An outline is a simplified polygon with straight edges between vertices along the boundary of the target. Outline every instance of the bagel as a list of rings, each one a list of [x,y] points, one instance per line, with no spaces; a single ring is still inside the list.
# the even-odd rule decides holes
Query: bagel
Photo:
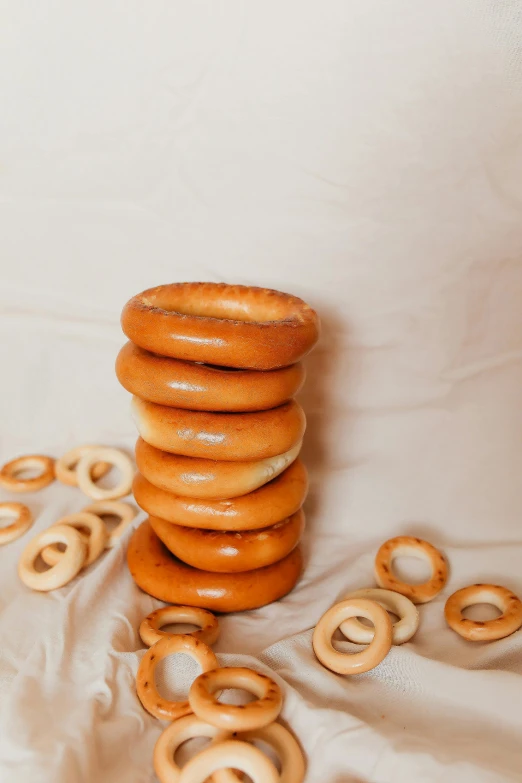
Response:
[[[167,452],[193,457],[233,461],[253,461],[279,455],[289,450],[302,440],[306,425],[305,415],[300,405],[293,400],[271,410],[245,413],[219,413],[194,411],[158,405],[133,396],[132,405],[133,416],[140,435],[149,444]]]
[[[132,298],[124,307],[121,320],[122,328],[127,337],[139,346],[153,353],[182,360],[246,369],[269,370],[293,364],[309,352],[319,337],[319,320],[316,312],[302,300],[294,296],[269,289],[219,283],[195,283],[164,285],[149,289]]]
[[[301,448],[301,442],[284,454],[253,462],[233,462],[201,459],[168,453],[155,448],[139,438],[136,444],[136,463],[139,471],[152,484],[168,492],[188,497],[219,499],[226,499],[246,494],[256,489],[279,475],[296,459]]]
[[[153,530],[170,552],[186,564],[208,571],[224,573],[232,573],[248,571],[270,565],[284,558],[298,544],[304,529],[304,513],[300,510],[289,518],[270,527],[253,531],[236,532],[207,530],[183,527],[161,519],[150,517],[149,521]]]
[[[265,410],[278,406],[292,398],[302,387],[305,377],[304,365],[299,362],[284,368],[267,371],[256,371],[217,367],[158,356],[144,350],[129,341],[119,352],[116,363],[116,374],[123,387],[134,395],[154,403],[191,410],[236,412]]]
[[[278,563],[251,571],[234,574],[219,574],[199,570],[183,564],[168,551],[154,532],[149,522],[145,521],[133,533],[128,549],[127,560],[130,572],[137,585],[148,594],[164,602],[200,607],[219,612],[234,612],[255,609],[277,600],[289,592],[295,585],[302,571],[302,556],[299,546]]]
[[[187,527],[229,531],[254,530],[271,526],[295,513],[302,505],[306,497],[308,486],[307,472],[302,462],[298,459],[279,476],[251,493],[235,498],[224,500],[193,499],[169,493],[154,486],[138,472],[135,477],[133,487],[134,496],[138,505],[150,515]]]

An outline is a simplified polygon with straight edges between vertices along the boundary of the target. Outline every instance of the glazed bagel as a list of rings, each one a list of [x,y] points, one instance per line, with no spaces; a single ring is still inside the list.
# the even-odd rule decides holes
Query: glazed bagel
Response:
[[[307,494],[308,482],[306,470],[302,462],[298,459],[279,476],[251,493],[235,498],[224,500],[193,499],[169,493],[154,486],[139,473],[135,477],[133,487],[134,496],[139,506],[152,516],[187,527],[229,531],[252,530],[271,526],[292,515],[302,506]]]
[[[195,569],[182,563],[171,555],[154,532],[147,520],[135,530],[129,545],[127,559],[130,572],[137,585],[148,594],[164,602],[194,606],[220,612],[236,612],[258,608],[281,598],[293,588],[300,576],[302,569],[302,556],[299,546],[278,563],[248,572],[233,574],[219,574]]]
[[[245,413],[221,413],[194,411],[158,405],[133,396],[132,405],[133,416],[140,435],[149,444],[164,451],[191,457],[233,461],[253,461],[279,455],[289,450],[302,440],[306,425],[305,415],[300,405],[293,400],[271,410]]]
[[[224,499],[240,496],[253,491],[279,475],[296,459],[301,448],[301,442],[284,454],[253,462],[235,462],[201,459],[168,453],[155,448],[139,438],[136,444],[136,461],[138,469],[149,482],[168,492],[188,497]]]
[[[293,364],[310,351],[319,336],[319,321],[316,312],[299,298],[269,289],[217,283],[175,283],[149,289],[131,299],[124,307],[121,320],[123,331],[131,341],[152,353],[183,360],[244,369],[269,370]]]
[[[134,395],[154,403],[186,409],[205,411],[224,411],[233,412],[266,410],[278,406],[292,398],[304,384],[305,371],[301,362],[279,369],[264,372],[217,367],[158,356],[144,350],[129,341],[121,350],[116,361],[116,374],[122,386]]]
[[[248,571],[270,565],[284,558],[298,543],[303,532],[305,519],[301,509],[289,518],[270,527],[253,531],[236,532],[207,530],[180,526],[151,516],[149,522],[153,530],[170,552],[183,562],[206,571],[225,573],[234,573]]]

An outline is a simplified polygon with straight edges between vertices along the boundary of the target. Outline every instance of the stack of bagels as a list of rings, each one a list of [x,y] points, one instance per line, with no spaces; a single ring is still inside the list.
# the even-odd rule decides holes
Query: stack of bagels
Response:
[[[119,353],[116,369],[120,383],[133,394],[133,415],[140,435],[136,448],[137,473],[133,488],[136,501],[150,516],[133,534],[127,555],[132,577],[143,590],[164,602],[197,606],[221,612],[253,609],[278,599],[293,588],[302,570],[302,556],[298,545],[304,526],[302,507],[307,491],[307,473],[298,456],[306,425],[304,411],[293,398],[303,384],[305,374],[300,359],[315,345],[319,328],[317,313],[299,298],[268,289],[212,283],[180,283],[153,288],[129,300],[122,313],[122,329],[130,340]]]

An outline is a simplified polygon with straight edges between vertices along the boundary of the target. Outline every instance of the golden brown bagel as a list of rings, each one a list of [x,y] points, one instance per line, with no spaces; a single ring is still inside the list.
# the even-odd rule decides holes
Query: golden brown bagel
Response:
[[[136,444],[136,461],[138,469],[145,478],[157,487],[171,493],[188,497],[216,499],[226,499],[246,494],[256,489],[279,475],[296,459],[301,447],[301,442],[284,454],[252,462],[235,462],[201,459],[168,453],[155,448],[139,438]]]
[[[124,307],[121,320],[123,331],[131,341],[152,353],[184,360],[223,366],[259,370],[268,370],[293,364],[310,351],[319,336],[319,317],[304,301],[294,296],[269,289],[217,283],[175,283],[149,289],[132,298]]]
[[[235,370],[159,356],[146,351],[129,341],[121,350],[116,360],[116,373],[121,385],[134,395],[154,403],[192,410],[237,412],[266,410],[278,406],[292,398],[302,387],[305,376],[304,366],[300,362],[284,368],[267,371]]]
[[[243,572],[270,565],[284,558],[298,544],[304,529],[304,513],[300,510],[288,518],[273,526],[253,531],[238,532],[206,530],[181,526],[153,517],[149,518],[150,525],[169,551],[185,563],[201,569],[214,572],[229,573]]]
[[[306,497],[308,486],[306,469],[301,461],[298,459],[279,476],[251,493],[235,498],[224,500],[213,500],[189,498],[169,493],[154,486],[138,473],[135,477],[133,487],[134,496],[139,506],[152,516],[188,527],[227,531],[252,530],[271,526],[293,514],[301,507]]]
[[[167,452],[200,458],[233,461],[254,461],[281,454],[289,450],[302,440],[306,425],[304,412],[299,404],[293,400],[268,411],[241,413],[221,413],[193,411],[154,404],[133,396],[132,405],[133,416],[140,435],[147,443]]]
[[[134,580],[141,589],[161,601],[199,607],[220,612],[234,612],[258,608],[279,599],[293,588],[302,571],[302,556],[299,546],[278,563],[252,571],[235,574],[219,574],[195,569],[180,562],[167,550],[146,521],[137,528],[130,541],[127,557],[129,569]]]

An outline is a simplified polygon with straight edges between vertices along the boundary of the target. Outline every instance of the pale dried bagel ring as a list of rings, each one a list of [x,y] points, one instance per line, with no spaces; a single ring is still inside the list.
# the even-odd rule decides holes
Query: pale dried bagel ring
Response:
[[[55,470],[56,478],[61,482],[70,486],[77,486],[76,466],[80,458],[94,448],[100,448],[100,446],[90,445],[84,445],[73,448],[56,461],[55,466]],[[103,476],[110,470],[111,466],[108,462],[102,462],[94,465],[92,469],[92,476],[95,481]]]
[[[18,539],[28,530],[30,529],[34,521],[31,513],[28,507],[20,503],[12,502],[4,502],[0,504],[0,519],[9,518],[14,517],[14,522],[4,527],[0,527],[0,546]]]
[[[176,720],[161,734],[154,748],[153,763],[156,774],[161,783],[178,783],[181,770],[175,761],[175,756],[178,749],[183,743],[191,739],[206,737],[213,739],[217,742],[222,742],[232,735],[208,724],[191,714]]]
[[[12,492],[30,492],[37,491],[47,486],[55,480],[54,459],[44,455],[25,455],[12,460],[4,465],[0,470],[0,486]],[[27,470],[34,470],[32,469],[40,470],[39,474],[33,478],[17,478],[17,474]]]
[[[94,448],[81,457],[76,467],[78,486],[86,495],[94,500],[113,500],[121,498],[130,492],[134,475],[134,470],[131,459],[123,452],[117,449],[105,447]],[[122,476],[120,481],[114,488],[106,489],[97,486],[92,479],[92,471],[95,464],[102,461],[107,462],[121,470]]]
[[[158,405],[133,396],[131,407],[131,412],[140,435],[146,442],[162,451],[197,458],[232,461],[256,461],[280,455],[290,450],[302,441],[306,426],[306,417],[299,403],[292,400],[270,410],[241,413],[195,411]]]
[[[154,486],[167,492],[186,497],[217,500],[242,496],[259,488],[278,476],[291,464],[296,460],[301,449],[301,441],[285,453],[253,462],[245,462],[205,459],[185,456],[162,451],[148,444],[140,437],[136,444],[136,461],[139,472]]]
[[[393,637],[392,644],[397,645],[402,644],[411,639],[418,629],[419,621],[419,613],[412,601],[402,594],[389,590],[378,588],[363,588],[342,596],[342,600],[347,600],[351,598],[365,598],[377,602],[387,610],[394,613],[400,618],[393,626]],[[375,634],[374,628],[362,624],[355,616],[341,623],[340,630],[350,641],[360,644],[370,644]]]
[[[334,672],[341,674],[352,675],[366,672],[376,667],[386,656],[391,649],[392,639],[392,625],[390,617],[385,609],[375,602],[364,599],[349,599],[336,604],[321,617],[313,633],[312,643],[315,654],[322,665]],[[332,636],[341,623],[351,617],[364,617],[374,624],[375,633],[372,641],[364,651],[352,654],[348,654],[336,651],[332,645]]]
[[[522,603],[518,597],[505,587],[488,584],[476,584],[457,591],[448,598],[445,607],[445,618],[449,626],[462,637],[470,641],[489,641],[501,639],[517,631],[522,625]],[[486,621],[475,621],[462,617],[462,611],[472,605],[485,603],[493,605],[503,613],[500,617]]]
[[[102,500],[91,504],[84,508],[83,511],[94,514],[103,519],[104,516],[116,516],[121,520],[108,534],[108,539],[106,545],[108,549],[113,548],[135,518],[137,513],[136,508],[130,504],[118,501],[110,500]]]
[[[256,741],[261,741],[271,746],[279,758],[281,770],[277,783],[302,783],[305,775],[305,763],[301,749],[298,743],[291,733],[283,726],[277,722],[252,731],[238,733],[234,738],[241,741],[252,743]],[[213,780],[217,783],[242,783],[239,777],[230,769],[221,769],[214,773]],[[221,741],[217,736],[213,741],[214,745]]]
[[[72,580],[79,572],[83,566],[87,553],[87,545],[79,532],[69,525],[56,525],[42,532],[28,544],[23,552],[18,565],[18,575],[22,582],[27,586],[36,591],[50,591],[63,586]],[[34,561],[45,547],[56,543],[64,544],[66,548],[58,563],[47,571],[39,572],[34,569]]]
[[[87,555],[83,567],[85,568],[92,564],[102,553],[106,547],[108,539],[108,533],[102,520],[94,514],[90,513],[84,511],[68,515],[57,521],[56,525],[67,525],[81,531],[86,528],[89,532],[85,537],[87,548]],[[55,545],[44,547],[40,554],[44,562],[48,565],[55,566],[64,555]]]
[[[247,774],[253,783],[278,783],[280,779],[277,770],[268,757],[263,754],[260,750],[251,744],[235,740],[227,740],[208,747],[187,762],[182,769],[179,778],[179,783],[203,783],[215,772],[220,769],[234,768]]]
[[[150,647],[162,638],[169,638],[174,634],[159,630],[165,625],[173,623],[189,623],[199,626],[199,630],[184,634],[193,637],[209,646],[213,645],[218,639],[220,630],[218,620],[211,612],[197,607],[183,606],[169,606],[155,611],[144,618],[139,628],[139,634],[144,644]]]
[[[266,410],[278,406],[295,396],[302,386],[305,378],[304,365],[300,362],[282,368],[268,371],[244,370],[212,366],[207,364],[188,362],[153,354],[129,341],[121,350],[116,361],[116,374],[123,387],[132,394],[150,402],[182,409],[237,412]]]
[[[379,548],[375,561],[375,576],[379,587],[391,590],[400,593],[410,599],[413,603],[418,604],[429,602],[442,590],[447,580],[448,572],[447,565],[444,555],[437,549],[429,543],[419,538],[408,536],[398,536],[387,541]],[[428,562],[432,571],[432,577],[427,582],[420,584],[411,584],[403,582],[394,576],[392,569],[393,560],[400,556],[407,556],[419,558]]]
[[[281,710],[283,701],[280,688],[270,677],[244,667],[225,667],[214,669],[197,677],[189,690],[189,703],[192,710],[199,718],[221,729],[233,731],[248,731],[263,727],[275,721]],[[219,702],[215,694],[223,690],[233,688],[243,689],[257,696],[256,700],[244,705],[227,704]]]
[[[121,321],[123,331],[131,341],[150,352],[183,360],[244,369],[269,370],[293,364],[309,352],[317,340],[319,333],[319,319],[314,310],[302,300],[294,296],[270,289],[208,282],[204,283],[179,283],[158,286],[138,294],[124,306]]]
[[[218,663],[212,649],[202,642],[189,635],[172,635],[167,638],[163,638],[150,647],[141,660],[137,674],[137,694],[144,708],[152,715],[163,720],[173,721],[192,712],[188,701],[173,701],[162,698],[157,691],[155,683],[155,670],[158,663],[164,658],[171,654],[180,653],[186,654],[198,663],[204,673],[216,668]]]

